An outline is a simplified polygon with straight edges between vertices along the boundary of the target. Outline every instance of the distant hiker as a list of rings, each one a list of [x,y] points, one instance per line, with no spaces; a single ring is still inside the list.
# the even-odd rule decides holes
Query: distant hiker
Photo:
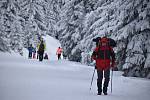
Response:
[[[42,61],[43,60],[43,56],[45,48],[45,46],[43,40],[42,40],[40,44],[38,49],[39,61]]]
[[[100,38],[99,42],[96,47],[94,51],[93,50],[92,59],[96,60],[96,64],[95,69],[97,69],[97,73],[98,77],[97,82],[98,91],[98,95],[101,95],[102,91],[103,91],[104,95],[107,95],[107,88],[109,83],[110,77],[110,68],[113,67],[114,67],[115,61],[115,54],[112,47],[109,44],[109,39],[105,37],[101,38]],[[102,84],[103,76],[104,74],[104,79],[103,90],[102,89]]]
[[[61,58],[61,54],[63,50],[61,49],[63,48],[58,47],[56,54],[58,56],[58,60],[62,59]]]
[[[28,58],[31,59],[32,59],[32,54],[33,48],[31,43],[30,46],[28,48],[29,53]]]
[[[44,59],[47,59],[48,61],[48,55],[49,54],[45,53]]]
[[[36,48],[33,48],[33,59],[37,58],[36,57]]]

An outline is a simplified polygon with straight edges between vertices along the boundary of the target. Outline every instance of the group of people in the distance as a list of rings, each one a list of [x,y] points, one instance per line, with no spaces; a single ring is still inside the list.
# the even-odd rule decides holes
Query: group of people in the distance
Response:
[[[30,59],[36,59],[36,58],[40,60],[38,61],[43,61],[43,59],[44,59],[48,60],[49,58],[47,53],[44,53],[46,48],[46,45],[44,41],[42,39],[39,44],[37,46],[37,51],[36,48],[33,47],[32,44],[28,47],[29,54],[28,57]],[[58,60],[62,59],[61,58],[61,55],[63,51],[61,47],[58,47],[57,51],[56,52],[57,57],[58,55]]]

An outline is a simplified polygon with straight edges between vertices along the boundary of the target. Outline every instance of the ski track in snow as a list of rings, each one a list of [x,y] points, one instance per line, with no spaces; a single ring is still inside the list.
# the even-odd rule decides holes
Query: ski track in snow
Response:
[[[149,100],[150,96],[150,80],[146,79],[129,77],[125,77],[121,76],[122,72],[114,72],[113,83],[113,93],[110,92],[110,85],[108,91],[108,96],[100,95],[102,96],[97,96],[96,78],[97,80],[96,73],[95,75],[92,88],[91,92],[90,90],[90,85],[91,79],[93,72],[93,67],[88,66],[80,64],[81,63],[72,62],[64,60],[57,61],[55,58],[53,60],[51,59],[47,61],[45,59],[42,63],[37,60],[33,59],[27,59],[18,55],[14,54],[0,53],[0,100]],[[54,55],[54,51],[52,49],[53,53]],[[51,52],[48,54],[52,54]]]

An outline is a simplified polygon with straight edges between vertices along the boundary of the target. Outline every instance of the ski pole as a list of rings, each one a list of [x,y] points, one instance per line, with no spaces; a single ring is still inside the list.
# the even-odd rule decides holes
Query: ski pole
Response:
[[[95,72],[95,68],[94,67],[94,72],[93,73],[91,82],[90,89],[91,90],[92,85]]]
[[[112,83],[113,77],[113,70],[112,68],[111,77],[111,94],[112,92],[112,85],[113,81]]]

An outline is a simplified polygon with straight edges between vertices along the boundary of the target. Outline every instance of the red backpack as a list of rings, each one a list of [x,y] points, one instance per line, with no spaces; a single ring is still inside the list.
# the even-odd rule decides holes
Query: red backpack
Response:
[[[111,59],[112,51],[112,46],[111,48],[109,38],[105,37],[104,37],[100,39],[98,45],[98,53],[97,51],[98,55],[97,57],[100,59]],[[105,43],[105,46],[102,46],[102,43]]]
[[[96,42],[97,47],[100,44],[101,44],[102,41],[104,40],[104,41],[107,41],[108,45],[111,46],[113,48],[113,47],[116,47],[117,44],[116,41],[110,38],[107,38],[107,37],[102,37],[102,38],[101,37],[98,37],[93,39],[93,42]],[[102,40],[102,41],[101,40]]]

